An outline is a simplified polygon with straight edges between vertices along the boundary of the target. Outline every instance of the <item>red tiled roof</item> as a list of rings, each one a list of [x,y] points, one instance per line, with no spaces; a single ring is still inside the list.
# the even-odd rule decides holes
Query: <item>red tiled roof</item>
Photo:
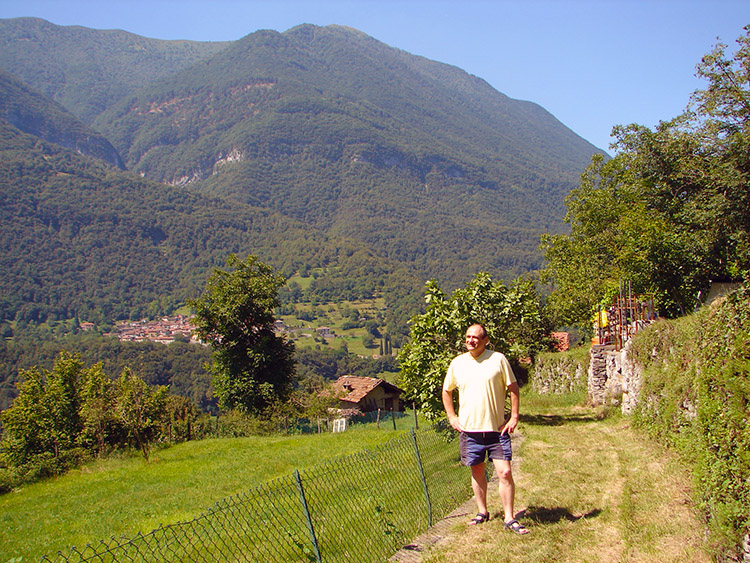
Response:
[[[376,378],[347,375],[339,377],[334,384],[335,388],[349,393],[342,395],[341,400],[349,402],[357,403],[369,394],[372,390],[381,385],[387,388],[388,391],[395,392],[403,392],[399,388],[391,384],[384,380]]]

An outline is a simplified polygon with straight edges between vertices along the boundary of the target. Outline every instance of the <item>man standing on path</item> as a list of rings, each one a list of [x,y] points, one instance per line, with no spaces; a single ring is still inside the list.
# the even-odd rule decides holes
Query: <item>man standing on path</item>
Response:
[[[470,467],[472,474],[472,485],[478,508],[478,514],[470,521],[470,525],[478,525],[490,519],[487,507],[487,481],[485,471],[485,455],[492,461],[499,478],[499,491],[504,511],[505,528],[521,535],[529,533],[527,529],[515,519],[514,510],[515,487],[511,470],[511,434],[518,424],[519,402],[519,387],[508,361],[503,354],[487,349],[489,339],[485,329],[481,324],[474,324],[466,330],[465,341],[467,352],[454,358],[449,367],[443,384],[442,399],[446,413],[452,427],[460,433],[460,447],[462,463]],[[509,419],[505,421],[505,404],[506,388],[510,395],[511,411]],[[456,388],[459,393],[459,414],[456,415],[453,403],[453,392]]]

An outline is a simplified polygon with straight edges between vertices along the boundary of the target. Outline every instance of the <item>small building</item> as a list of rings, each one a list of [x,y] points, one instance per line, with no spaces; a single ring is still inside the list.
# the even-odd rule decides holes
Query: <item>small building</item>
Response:
[[[339,396],[339,408],[343,410],[354,409],[363,413],[375,411],[381,409],[386,411],[403,412],[404,406],[401,397],[403,390],[385,380],[376,378],[349,375],[339,377],[333,385]]]

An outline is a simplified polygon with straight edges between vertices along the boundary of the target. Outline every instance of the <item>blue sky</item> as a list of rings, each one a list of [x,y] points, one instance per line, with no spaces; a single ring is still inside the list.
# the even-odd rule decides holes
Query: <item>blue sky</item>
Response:
[[[302,23],[347,25],[356,28],[391,46],[460,68],[482,78],[507,96],[539,103],[577,134],[607,151],[613,125],[637,123],[651,127],[682,112],[694,90],[704,85],[694,76],[696,64],[719,40],[733,48],[745,25],[750,24],[750,3],[746,0],[568,0],[316,0],[0,0],[0,18],[36,16],[59,25],[78,25],[98,29],[121,29],[156,39],[235,40],[262,28],[283,31]]]

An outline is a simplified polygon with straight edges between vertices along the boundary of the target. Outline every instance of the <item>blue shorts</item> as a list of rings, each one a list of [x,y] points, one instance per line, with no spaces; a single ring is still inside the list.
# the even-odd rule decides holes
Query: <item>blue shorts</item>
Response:
[[[490,432],[461,432],[459,439],[461,462],[467,466],[473,466],[485,462],[485,453],[490,461],[495,460],[503,460],[510,461],[512,457],[510,433]]]

